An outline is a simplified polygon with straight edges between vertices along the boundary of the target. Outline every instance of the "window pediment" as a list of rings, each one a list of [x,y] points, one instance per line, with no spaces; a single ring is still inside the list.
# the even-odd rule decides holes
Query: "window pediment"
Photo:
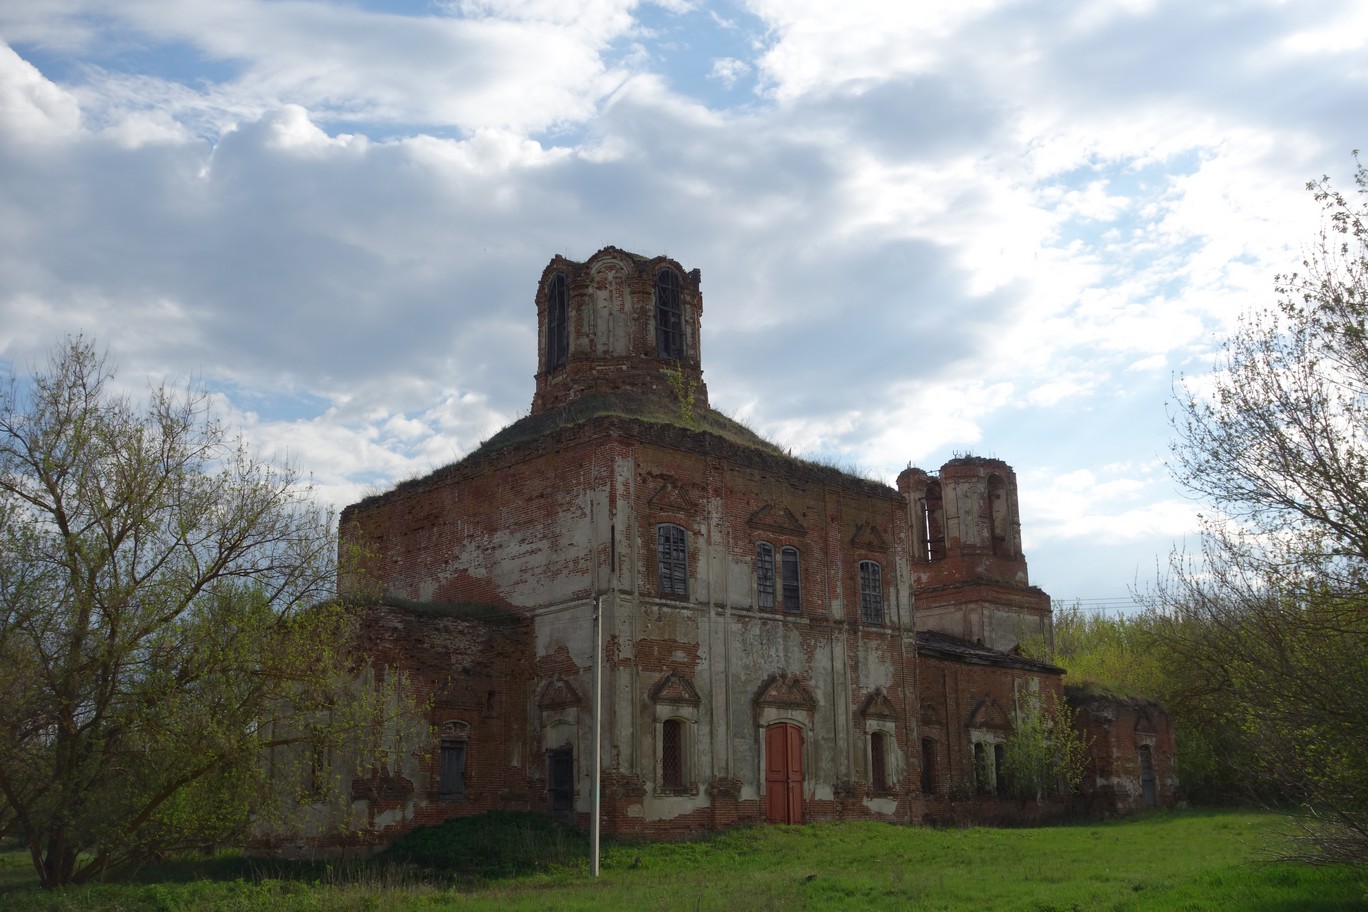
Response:
[[[873,719],[884,719],[891,720],[896,719],[896,711],[887,695],[882,688],[876,688],[863,702],[860,709],[860,714],[866,718]]]
[[[538,702],[539,709],[553,709],[580,705],[581,698],[574,686],[560,675],[556,675],[554,679],[546,685]]]
[[[701,703],[701,699],[696,689],[686,677],[677,672],[672,671],[665,675],[654,685],[649,693],[649,697],[653,703],[660,703],[697,706]]]
[[[873,522],[857,524],[850,540],[852,547],[869,550],[883,551],[887,550],[887,540]]]
[[[777,507],[773,504],[766,504],[751,514],[747,521],[752,528],[776,532],[784,535],[803,536],[808,532],[789,508]]]
[[[683,485],[671,479],[665,481],[648,500],[648,506],[658,511],[679,514],[692,514],[696,508],[694,503],[687,493]]]
[[[796,675],[780,673],[770,677],[761,688],[755,700],[755,706],[806,710],[810,712],[816,709],[817,703],[811,691]]]
[[[1010,731],[1013,727],[1010,719],[996,700],[989,698],[983,698],[976,704],[969,717],[968,727],[972,729],[982,729],[1000,731]]]

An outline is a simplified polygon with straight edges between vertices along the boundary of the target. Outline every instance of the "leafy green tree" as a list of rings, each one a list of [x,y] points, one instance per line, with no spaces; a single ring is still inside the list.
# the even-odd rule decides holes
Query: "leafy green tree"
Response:
[[[1277,306],[1247,317],[1229,339],[1210,385],[1181,384],[1173,421],[1177,436],[1170,466],[1178,481],[1215,506],[1203,519],[1203,549],[1195,559],[1180,554],[1155,597],[1165,644],[1185,670],[1188,693],[1217,702],[1244,737],[1245,750],[1224,760],[1308,808],[1314,816],[1313,843],[1322,858],[1368,859],[1368,205],[1368,171],[1357,165],[1358,200],[1335,191],[1327,178],[1307,184],[1326,215],[1321,233],[1303,261],[1303,271],[1276,280]]]
[[[72,883],[179,848],[241,838],[251,810],[271,788],[262,762],[270,731],[291,730],[288,741],[337,739],[364,711],[346,696],[355,674],[349,646],[353,618],[329,598],[336,578],[336,545],[330,517],[316,507],[294,471],[257,460],[210,415],[203,391],[156,388],[142,406],[113,391],[112,371],[90,343],[78,337],[57,348],[31,382],[0,389],[0,694],[0,828],[24,841],[44,886]],[[330,725],[278,725],[280,720],[329,718]]]
[[[1023,800],[1036,800],[1078,792],[1087,765],[1089,743],[1078,726],[1074,711],[1051,692],[1042,699],[1039,694],[1025,692],[1019,695],[1014,732],[1004,741],[1004,794]]]
[[[1024,652],[1067,668],[1070,684],[1091,685],[1120,696],[1153,698],[1162,703],[1174,722],[1177,745],[1178,777],[1187,798],[1201,804],[1238,804],[1271,794],[1270,784],[1246,770],[1237,770],[1226,758],[1239,757],[1249,749],[1244,731],[1228,713],[1228,707],[1218,689],[1212,688],[1201,667],[1192,666],[1183,654],[1173,647],[1171,631],[1176,620],[1152,610],[1106,615],[1086,611],[1077,605],[1056,607],[1053,613],[1053,648],[1049,650],[1043,638],[1022,645]]]

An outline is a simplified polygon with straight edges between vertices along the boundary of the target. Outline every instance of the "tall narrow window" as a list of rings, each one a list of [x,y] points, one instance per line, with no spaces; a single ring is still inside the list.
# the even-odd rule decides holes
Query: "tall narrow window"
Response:
[[[993,771],[992,764],[989,758],[988,746],[985,742],[979,741],[973,743],[973,754],[976,791],[980,794],[990,794],[993,786]]]
[[[680,792],[685,790],[684,746],[684,722],[678,719],[664,720],[661,731],[662,736],[661,751],[661,786],[663,790]]]
[[[876,793],[884,793],[888,791],[888,781],[886,763],[886,733],[875,731],[870,736],[870,753],[871,789]]]
[[[922,753],[921,776],[921,789],[923,794],[930,795],[935,794],[936,784],[936,745],[934,739],[924,738],[921,743]]]
[[[684,354],[682,291],[679,276],[672,269],[661,269],[657,274],[654,291],[655,295],[658,357],[680,360]]]
[[[987,486],[987,512],[992,554],[998,557],[1011,557],[1008,535],[1009,531],[1008,508],[1005,482],[1000,475],[994,474],[989,476]]]
[[[945,526],[943,496],[939,482],[931,481],[926,487],[923,521],[923,530],[926,558],[929,562],[945,558]]]
[[[773,546],[766,542],[757,542],[756,547],[755,565],[756,585],[756,595],[758,607],[771,609],[775,607],[775,572]]]
[[[682,527],[672,524],[662,524],[657,527],[658,537],[658,566],[659,594],[665,595],[688,596],[687,573],[688,569],[687,550],[685,531]]]
[[[797,613],[801,611],[799,563],[799,553],[797,549],[792,547],[784,547],[781,552],[782,588],[783,611],[793,613]]]
[[[883,590],[880,564],[866,560],[859,563],[860,581],[861,615],[864,622],[874,624],[884,624]]]
[[[439,764],[439,798],[449,800],[465,798],[465,773],[467,740],[452,738],[443,738],[440,745]]]
[[[993,745],[993,775],[995,791],[998,798],[1006,798],[1007,788],[1007,778],[1005,768],[1006,753],[1004,744],[998,743]]]
[[[557,273],[552,279],[547,289],[547,300],[546,369],[553,370],[565,364],[568,353],[568,292],[565,275]]]

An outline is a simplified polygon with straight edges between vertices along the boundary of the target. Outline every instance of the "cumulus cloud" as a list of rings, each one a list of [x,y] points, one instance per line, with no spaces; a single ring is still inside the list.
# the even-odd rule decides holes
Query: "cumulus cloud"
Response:
[[[1077,548],[1155,548],[1191,527],[1191,514],[1150,461],[1165,448],[1163,410],[1173,369],[1200,377],[1238,312],[1268,296],[1271,274],[1295,264],[1319,217],[1300,185],[1320,172],[1344,173],[1368,76],[1357,58],[1363,13],[1349,0],[1321,0],[1312,12],[1254,0],[1214,7],[1160,0],[1079,9],[1049,0],[923,4],[757,0],[725,9],[617,0],[362,4],[63,0],[0,6],[0,182],[0,358],[21,370],[65,332],[86,331],[108,346],[127,376],[202,376],[263,447],[288,449],[337,503],[453,460],[528,408],[535,366],[534,279],[555,252],[581,259],[606,244],[673,256],[704,275],[704,364],[713,401],[787,446],[891,477],[910,460],[930,469],[957,450],[991,451],[1018,465],[1033,568],[1071,575]]]

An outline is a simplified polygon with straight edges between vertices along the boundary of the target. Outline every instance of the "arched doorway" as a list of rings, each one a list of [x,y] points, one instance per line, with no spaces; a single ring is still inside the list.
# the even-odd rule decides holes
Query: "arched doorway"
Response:
[[[796,824],[803,822],[803,764],[802,757],[803,741],[801,728],[790,723],[774,723],[765,729],[765,750],[766,822]]]

